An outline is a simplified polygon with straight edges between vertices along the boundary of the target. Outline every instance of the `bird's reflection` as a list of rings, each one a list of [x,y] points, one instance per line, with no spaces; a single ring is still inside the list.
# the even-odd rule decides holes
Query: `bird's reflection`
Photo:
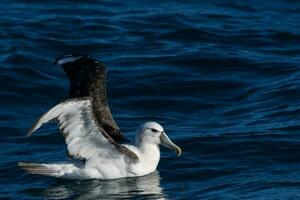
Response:
[[[51,187],[45,190],[44,197],[47,199],[68,199],[70,198],[79,200],[102,199],[126,199],[137,198],[141,197],[144,199],[165,199],[166,196],[163,192],[163,190],[160,186],[160,177],[158,172],[155,172],[146,176],[134,178],[128,178],[112,180],[103,181],[99,180],[77,181],[62,181]]]

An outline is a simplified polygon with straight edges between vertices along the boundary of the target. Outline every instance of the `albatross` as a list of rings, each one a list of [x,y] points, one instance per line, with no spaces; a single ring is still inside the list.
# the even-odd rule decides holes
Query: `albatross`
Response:
[[[57,58],[54,63],[62,66],[70,82],[69,97],[65,100],[53,107],[39,118],[28,131],[28,137],[43,125],[43,124],[54,121],[58,123],[58,127],[64,138],[67,146],[67,153],[71,159],[68,161],[48,164],[44,163],[22,162],[17,163],[20,167],[29,173],[68,179],[114,179],[128,177],[134,177],[146,175],[155,171],[160,159],[160,151],[159,144],[175,151],[178,156],[181,154],[181,149],[170,140],[163,128],[158,122],[146,122],[137,128],[134,144],[124,144],[125,138],[114,120],[109,108],[106,95],[106,67],[99,61],[87,55],[75,53],[63,55]]]

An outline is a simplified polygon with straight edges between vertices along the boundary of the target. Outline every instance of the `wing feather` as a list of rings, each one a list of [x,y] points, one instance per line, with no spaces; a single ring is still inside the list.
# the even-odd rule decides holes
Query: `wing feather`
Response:
[[[69,97],[70,98],[92,97],[95,101],[93,103],[93,110],[95,111],[95,115],[98,122],[108,135],[117,142],[122,141],[125,139],[119,128],[114,120],[110,110],[107,102],[106,87],[106,68],[104,64],[97,60],[87,55],[75,53],[71,54],[65,54],[57,58],[54,63],[62,66],[70,82]]]
[[[28,137],[35,131],[43,125],[43,124],[53,120],[57,120],[62,134],[64,137],[67,145],[68,153],[71,157],[78,159],[84,159],[86,160],[92,158],[93,156],[102,157],[108,157],[115,151],[119,152],[136,162],[138,158],[137,155],[124,146],[117,143],[109,136],[96,120],[95,115],[92,108],[93,103],[93,99],[89,97],[84,98],[70,99],[61,103],[56,105],[38,119],[28,131]]]

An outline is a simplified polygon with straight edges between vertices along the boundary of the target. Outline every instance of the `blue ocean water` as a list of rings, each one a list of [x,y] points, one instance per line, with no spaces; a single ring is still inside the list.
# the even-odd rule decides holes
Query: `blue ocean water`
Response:
[[[300,7],[300,2],[291,0],[255,1],[218,1],[214,0],[160,1],[106,1],[2,0],[0,10],[0,148],[0,199],[187,199],[300,199]],[[25,137],[27,130],[40,114],[67,97],[68,81],[62,69],[52,64],[55,57],[67,52],[81,52],[89,54],[105,63],[108,69],[108,90],[109,104],[113,114],[122,131],[131,139],[139,124],[151,120],[157,121],[165,127],[167,133],[184,151],[179,158],[172,152],[162,148],[162,158],[156,173],[143,177],[104,181],[69,181],[39,176],[28,175],[17,167],[17,161],[51,162],[66,159],[66,146],[55,125],[47,125],[29,139]]]

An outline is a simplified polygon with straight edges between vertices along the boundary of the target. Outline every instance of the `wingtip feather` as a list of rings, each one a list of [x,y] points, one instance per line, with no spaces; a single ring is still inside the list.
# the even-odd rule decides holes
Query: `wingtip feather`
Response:
[[[30,137],[32,134],[36,129],[36,123],[31,127],[29,128],[27,132],[26,137]]]

